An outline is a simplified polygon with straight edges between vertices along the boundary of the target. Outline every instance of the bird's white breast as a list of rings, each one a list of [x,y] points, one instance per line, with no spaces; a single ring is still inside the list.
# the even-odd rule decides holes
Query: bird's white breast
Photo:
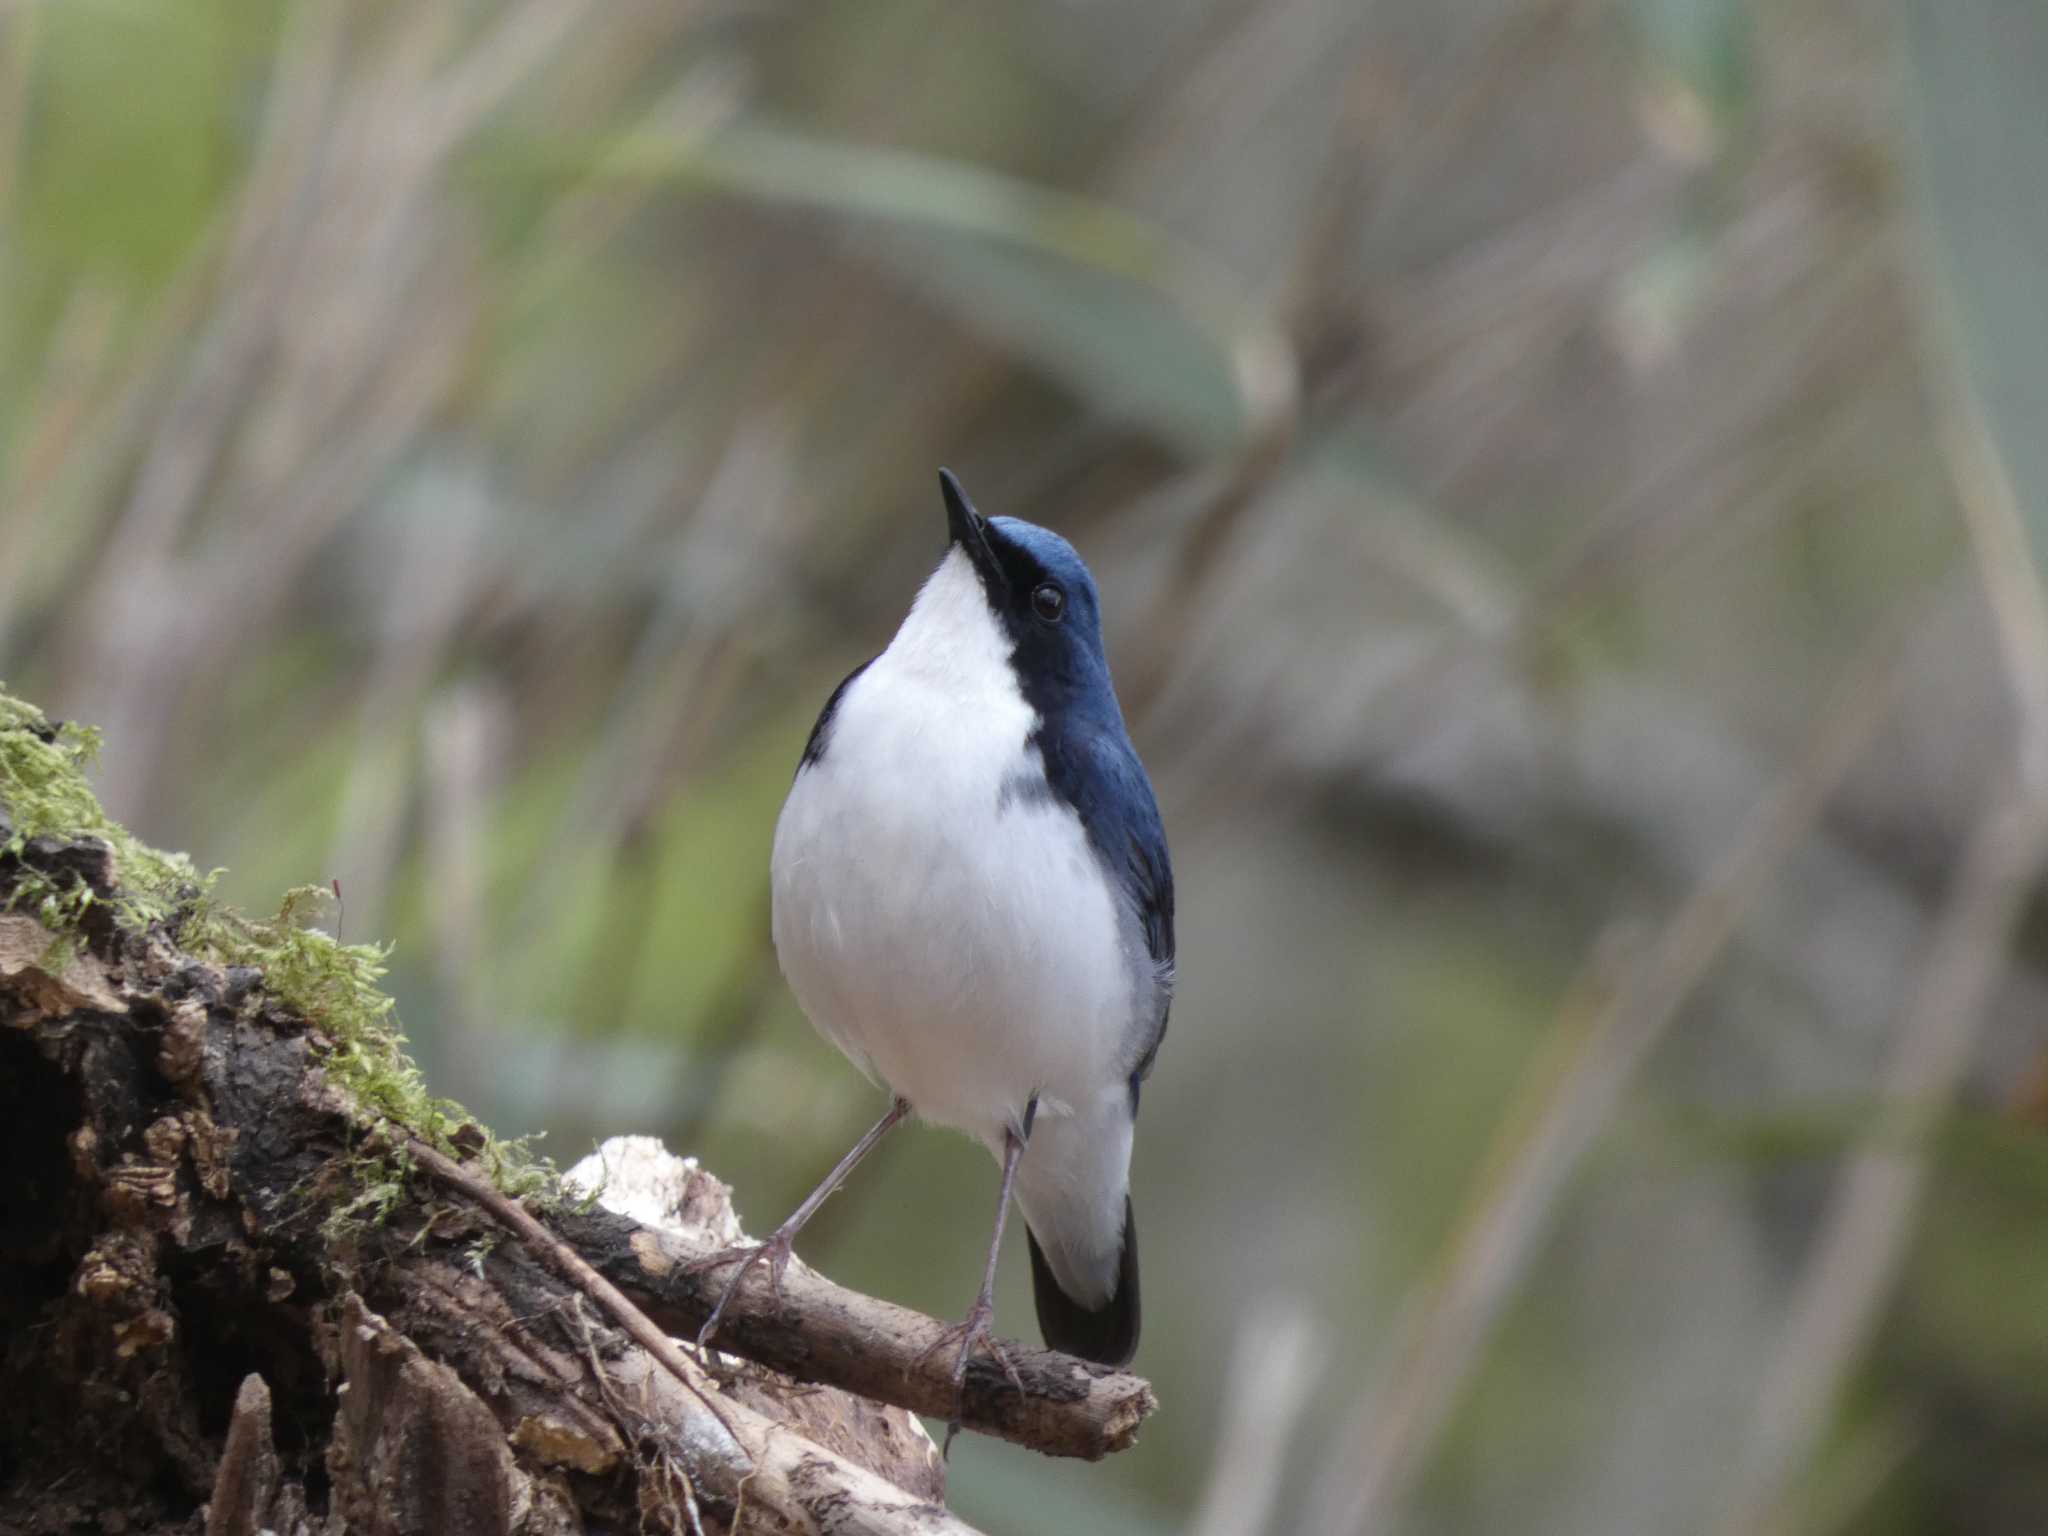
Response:
[[[1041,1112],[1056,1115],[1124,1091],[1118,1057],[1127,1039],[1134,986],[1121,913],[1079,820],[1063,802],[1023,787],[1042,783],[1042,769],[1026,740],[1037,722],[1010,672],[1007,643],[980,595],[978,579],[957,549],[928,583],[891,647],[845,689],[818,758],[799,772],[778,823],[772,863],[773,929],[781,968],[820,1033],[927,1117],[994,1142],[1042,1094]]]

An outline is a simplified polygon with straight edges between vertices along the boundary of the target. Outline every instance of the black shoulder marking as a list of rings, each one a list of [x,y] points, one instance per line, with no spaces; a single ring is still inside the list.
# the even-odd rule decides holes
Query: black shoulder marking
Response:
[[[875,658],[871,657],[850,673],[839,683],[827,700],[809,735],[798,766],[797,773],[821,760],[829,744],[832,723],[843,697],[852,683],[870,666]]]
[[[1135,901],[1144,927],[1149,954],[1156,964],[1170,971],[1176,957],[1174,885],[1166,844],[1155,806],[1149,825],[1134,825],[1130,830],[1125,871],[1125,885]]]
[[[1044,774],[1018,771],[1005,776],[999,787],[996,806],[998,816],[1017,806],[1034,807],[1057,803],[1058,798]]]

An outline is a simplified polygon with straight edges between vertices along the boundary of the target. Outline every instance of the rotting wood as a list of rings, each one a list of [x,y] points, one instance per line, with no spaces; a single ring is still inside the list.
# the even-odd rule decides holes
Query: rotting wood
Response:
[[[166,937],[96,920],[64,944],[19,911],[0,918],[0,1260],[0,1529],[317,1533],[438,1531],[727,1530],[743,1504],[774,1530],[967,1533],[943,1507],[943,1465],[914,1417],[869,1397],[945,1412],[946,1384],[903,1369],[941,1324],[839,1288],[794,1264],[779,1300],[750,1285],[733,1315],[731,1344],[785,1370],[728,1359],[693,1382],[717,1415],[467,1199],[414,1172],[380,1224],[331,1220],[352,1199],[377,1136],[321,1069],[321,1031],[266,992],[261,975],[196,961]],[[551,1228],[664,1327],[688,1331],[703,1314],[703,1284],[680,1266],[728,1240],[734,1227],[722,1185],[704,1176],[681,1204],[683,1225],[656,1230],[604,1212],[551,1214]],[[967,1421],[1057,1454],[1098,1456],[1128,1443],[1152,1396],[1138,1379],[1018,1348],[1033,1398],[972,1375]],[[0,867],[0,901],[22,868],[112,895],[119,877],[102,844],[43,839]],[[807,1383],[837,1381],[873,1389],[862,1397]]]

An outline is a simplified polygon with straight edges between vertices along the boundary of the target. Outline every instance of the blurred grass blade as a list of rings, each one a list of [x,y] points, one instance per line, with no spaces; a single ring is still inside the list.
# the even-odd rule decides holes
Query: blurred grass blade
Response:
[[[1718,865],[1670,917],[1638,963],[1609,979],[1598,951],[1566,1002],[1553,1046],[1533,1066],[1518,1104],[1503,1123],[1467,1214],[1411,1304],[1384,1378],[1364,1392],[1315,1491],[1303,1531],[1377,1533],[1397,1520],[1459,1396],[1476,1371],[1508,1307],[1516,1297],[1563,1193],[1633,1081],[1707,975],[1722,959],[1761,895],[1804,840],[1846,774],[1858,763],[1895,702],[1904,648],[1902,618],[1883,624],[1778,783],[1751,813]]]
[[[2042,265],[2048,244],[2048,115],[2048,7],[1989,0],[1920,1],[1904,6],[1902,33],[1918,133],[1915,189],[1926,221],[1943,311],[2028,530],[2037,576],[2048,571],[2048,438],[2040,428],[2048,416],[2048,308],[2039,301]]]
[[[1757,94],[1756,19],[1746,0],[1633,0],[1628,9],[1642,51],[1645,77],[1640,85],[1638,108],[1654,138],[1666,152],[1694,165],[1710,163],[1737,147],[1753,120]]]

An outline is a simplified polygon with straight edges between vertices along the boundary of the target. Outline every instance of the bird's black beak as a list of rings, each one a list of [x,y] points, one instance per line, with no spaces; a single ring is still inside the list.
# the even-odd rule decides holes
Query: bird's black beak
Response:
[[[949,469],[939,469],[939,479],[947,510],[950,541],[962,548],[988,585],[998,591],[1007,589],[1008,581],[989,540],[987,521],[976,511],[959,482]]]

